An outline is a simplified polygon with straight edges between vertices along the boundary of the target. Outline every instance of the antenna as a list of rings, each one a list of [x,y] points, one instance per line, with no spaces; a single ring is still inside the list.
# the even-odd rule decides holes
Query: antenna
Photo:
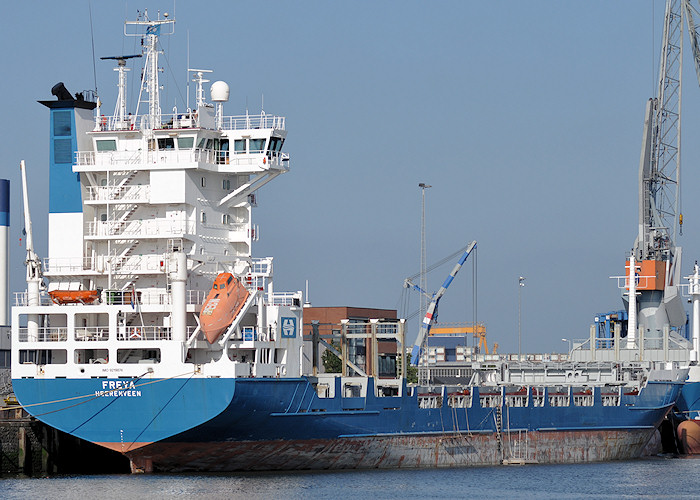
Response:
[[[90,23],[91,33],[91,38],[93,66],[93,74],[94,78],[95,94],[98,95],[97,87],[96,68],[95,52],[94,39],[93,25],[91,7],[91,2],[88,2],[89,10]]]
[[[188,72],[194,72],[195,74],[193,81],[197,83],[196,90],[196,107],[204,106],[205,102],[203,84],[211,81],[203,78],[203,73],[213,73],[213,70],[199,69],[188,69]]]
[[[188,28],[187,33],[187,67],[188,69],[186,73],[186,111],[189,112],[190,110],[189,102],[190,90],[189,70],[190,62],[190,42],[189,37],[190,33]]]
[[[116,60],[118,64],[117,68],[114,68],[114,71],[118,71],[118,96],[115,108],[114,117],[119,124],[124,124],[124,120],[126,119],[126,72],[130,70],[126,66],[126,60],[133,58],[139,58],[143,56],[140,54],[132,55],[108,56],[99,58],[102,60]]]

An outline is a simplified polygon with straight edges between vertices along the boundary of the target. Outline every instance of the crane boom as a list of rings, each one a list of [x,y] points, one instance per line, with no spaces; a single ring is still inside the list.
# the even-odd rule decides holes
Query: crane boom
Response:
[[[21,159],[20,166],[22,180],[24,217],[25,221],[26,241],[26,258],[25,262],[27,267],[27,281],[34,280],[41,280],[43,276],[41,265],[41,261],[34,249],[31,219],[29,208],[28,193],[25,161]]]
[[[440,300],[470,254],[476,248],[477,242],[473,240],[467,247],[463,254],[441,286],[439,290],[435,293],[428,307],[417,337],[411,353],[412,357],[411,364],[417,367],[425,340],[429,333],[430,329],[435,322],[437,317],[437,308]]]

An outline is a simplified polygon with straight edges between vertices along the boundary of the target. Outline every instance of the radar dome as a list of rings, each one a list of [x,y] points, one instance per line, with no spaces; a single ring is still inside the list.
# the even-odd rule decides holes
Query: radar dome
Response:
[[[230,91],[229,86],[226,82],[222,81],[215,81],[211,86],[211,98],[213,102],[227,102],[229,98]]]

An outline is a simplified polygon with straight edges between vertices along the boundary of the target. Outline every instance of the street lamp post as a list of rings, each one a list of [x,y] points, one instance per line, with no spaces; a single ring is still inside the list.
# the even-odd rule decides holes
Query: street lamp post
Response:
[[[426,253],[425,204],[425,190],[432,187],[431,185],[424,183],[419,183],[419,187],[421,188],[422,200],[421,231],[420,240],[421,248],[420,287],[422,291],[420,295],[419,328],[420,329],[428,305],[425,293],[427,293]]]
[[[572,339],[563,338],[561,339],[563,342],[567,342],[569,347],[569,356],[571,355],[572,349]]]
[[[521,299],[522,295],[521,291],[525,284],[524,285],[525,278],[521,275],[518,280],[519,287],[518,288],[518,334],[519,352],[518,350],[519,356],[519,361],[521,361],[522,352],[521,351],[521,321],[522,301]]]

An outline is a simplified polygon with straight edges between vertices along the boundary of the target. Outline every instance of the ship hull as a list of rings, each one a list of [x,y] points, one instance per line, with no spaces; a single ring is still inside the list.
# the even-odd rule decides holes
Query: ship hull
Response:
[[[417,395],[375,397],[372,379],[367,379],[367,397],[319,398],[312,383],[306,379],[246,379],[190,378],[143,380],[110,391],[110,380],[59,380],[15,379],[15,392],[28,411],[51,426],[126,454],[135,468],[150,471],[207,471],[441,467],[499,464],[513,459],[543,463],[566,463],[637,458],[676,399],[680,384],[649,382],[639,395],[624,395],[619,406],[601,406],[599,391],[594,392],[594,406],[533,407],[532,397],[526,407],[482,407],[475,387],[471,407],[455,409],[446,404],[437,408],[420,408]],[[341,394],[339,377],[335,394]]]
[[[516,435],[503,437],[501,444],[496,433],[451,433],[436,435],[379,436],[356,438],[227,442],[171,442],[155,443],[127,453],[135,470],[170,472],[205,471],[220,472],[233,471],[300,470],[431,468],[498,465],[504,463],[577,463],[638,458],[656,429],[621,430],[530,432],[527,437],[527,444]],[[512,448],[516,455],[510,454],[508,448]]]

